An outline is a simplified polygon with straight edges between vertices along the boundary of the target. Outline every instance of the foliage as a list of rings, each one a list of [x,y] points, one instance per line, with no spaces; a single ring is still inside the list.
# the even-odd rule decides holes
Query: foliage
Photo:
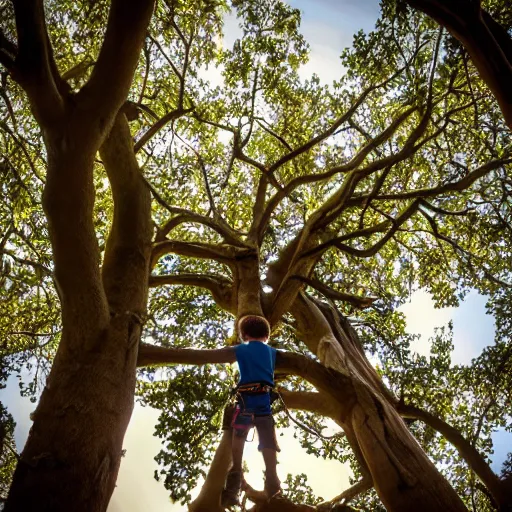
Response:
[[[283,483],[283,495],[290,500],[296,503],[308,504],[313,506],[322,502],[323,498],[315,496],[312,489],[307,483],[307,478],[306,474],[302,473],[294,476],[289,473]]]
[[[0,503],[6,499],[17,461],[17,453],[14,438],[14,430],[15,424],[11,415],[9,414],[4,406],[0,404]]]
[[[491,433],[500,427],[511,430],[510,378],[511,282],[512,183],[510,178],[512,145],[494,101],[458,44],[441,32],[431,20],[413,11],[396,11],[389,1],[373,33],[356,33],[353,45],[340,56],[346,73],[331,85],[323,85],[317,76],[301,81],[298,70],[308,59],[308,46],[300,32],[300,12],[282,2],[258,1],[158,1],[129,98],[135,109],[131,128],[141,169],[154,195],[155,241],[173,240],[222,248],[247,240],[257,214],[269,214],[259,224],[262,288],[269,302],[276,296],[272,281],[284,250],[296,237],[310,235],[298,258],[314,261],[307,292],[333,301],[353,322],[387,385],[398,396],[437,415],[454,426],[488,458],[492,452]],[[41,196],[47,157],[42,139],[21,89],[2,71],[0,93],[1,256],[0,337],[5,345],[6,373],[17,372],[22,365],[35,365],[35,381],[24,388],[34,395],[60,342],[60,307]],[[156,478],[162,478],[173,499],[185,503],[212,458],[219,432],[220,412],[235,378],[230,369],[213,367],[190,369],[177,366],[165,371],[141,370],[138,389],[142,402],[162,410],[155,434],[164,440]],[[438,307],[456,306],[471,288],[489,297],[489,309],[496,321],[496,340],[468,366],[451,364],[451,328],[435,333],[429,359],[412,353],[403,318],[396,310],[418,287],[430,291]],[[143,340],[165,346],[219,348],[232,334],[229,313],[199,286],[152,287]],[[75,91],[84,84],[98,55],[106,20],[107,2],[48,0],[47,21],[59,68]],[[475,486],[474,474],[438,433],[415,421],[410,429],[468,503],[476,500],[481,511],[489,510],[488,500]],[[228,265],[217,258],[170,252],[158,260],[153,276],[207,276],[231,285],[234,277]],[[100,161],[95,168],[97,238],[103,250],[113,212],[112,196]],[[297,434],[307,451],[323,458],[349,459],[356,475],[359,469],[345,442],[319,440],[299,430]],[[287,315],[273,339],[277,347],[308,354]],[[240,35],[229,48],[222,45],[222,22],[228,11],[240,22]],[[315,500],[301,475],[286,480],[291,498],[311,503]],[[336,292],[377,299],[365,310],[337,299]],[[299,419],[321,431],[326,421],[308,412],[297,412]],[[254,197],[266,177],[265,208],[259,212]],[[285,385],[291,390],[311,389],[301,379],[289,379]],[[487,3],[507,22],[503,1]],[[379,510],[377,497],[365,494],[365,504]],[[14,41],[14,26],[1,26]],[[320,292],[315,282],[329,287]]]

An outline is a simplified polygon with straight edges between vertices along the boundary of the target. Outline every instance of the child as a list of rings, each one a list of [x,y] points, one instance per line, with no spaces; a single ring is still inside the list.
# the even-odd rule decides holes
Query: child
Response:
[[[233,431],[232,446],[232,465],[228,473],[225,486],[222,495],[222,505],[226,507],[238,504],[238,498],[242,481],[242,465],[244,445],[247,435],[252,427],[256,427],[258,433],[259,443],[258,449],[262,452],[266,468],[265,477],[265,490],[269,499],[280,493],[280,482],[276,472],[278,447],[275,432],[274,421],[272,416],[270,391],[274,385],[274,373],[276,354],[276,350],[267,345],[270,333],[270,326],[266,319],[260,316],[250,315],[241,318],[238,324],[238,329],[241,340],[245,343],[229,349],[234,350],[240,371],[240,380],[236,390],[237,402],[232,422]]]

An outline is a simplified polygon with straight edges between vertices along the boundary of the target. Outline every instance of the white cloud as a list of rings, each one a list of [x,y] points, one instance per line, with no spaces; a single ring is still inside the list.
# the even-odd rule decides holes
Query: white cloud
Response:
[[[470,364],[472,358],[477,357],[484,347],[492,343],[494,335],[494,322],[492,316],[486,314],[485,308],[486,298],[475,291],[470,292],[458,308],[451,307],[439,309],[434,308],[434,303],[430,294],[423,290],[419,290],[412,295],[410,302],[398,308],[406,315],[407,331],[412,334],[420,334],[420,339],[413,343],[411,348],[420,354],[428,357],[430,353],[430,345],[429,338],[433,337],[436,327],[446,326],[451,319],[453,321],[454,343],[454,350],[452,354],[452,364]]]

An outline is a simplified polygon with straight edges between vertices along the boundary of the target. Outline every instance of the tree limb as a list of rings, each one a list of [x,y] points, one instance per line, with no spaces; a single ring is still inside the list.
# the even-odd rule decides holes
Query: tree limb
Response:
[[[325,417],[328,417],[338,422],[340,416],[339,405],[334,401],[323,393],[307,391],[290,391],[283,388],[278,388],[279,393],[285,404],[288,409],[295,409],[307,411],[315,413]]]
[[[236,315],[236,300],[233,295],[233,283],[228,279],[218,275],[198,274],[181,274],[177,275],[173,275],[149,276],[149,287],[158,287],[164,285],[183,285],[200,287],[210,291],[216,303],[224,310]]]
[[[416,406],[400,402],[396,404],[397,410],[402,417],[416,419],[423,421],[432,428],[442,434],[458,451],[460,455],[477,475],[491,493],[499,504],[503,501],[505,490],[500,479],[492,470],[481,454],[461,435],[460,431],[455,428],[436,416]]]
[[[416,199],[396,218],[379,224],[373,228],[374,232],[381,231],[384,226],[392,226],[381,239],[371,247],[364,249],[358,249],[347,245],[342,242],[348,238],[355,238],[357,232],[332,239],[304,253],[301,257],[309,257],[323,252],[328,248],[333,246],[346,253],[355,256],[365,258],[373,256],[390,240],[403,223],[410,219],[419,208],[421,201]],[[365,233],[364,236],[367,236],[367,230],[360,230]]]
[[[13,78],[22,86],[29,98],[36,119],[44,126],[51,126],[64,115],[64,102],[61,93],[63,82],[57,72],[47,31],[44,12],[43,0],[14,0],[14,7],[18,40],[18,50],[16,58]]]
[[[147,287],[139,283],[147,283],[153,229],[151,221],[151,198],[150,193],[143,180],[133,149],[133,142],[126,116],[121,112],[117,115],[110,132],[100,148],[100,154],[104,164],[111,187],[114,203],[114,216],[106,245],[102,270],[102,278],[111,312],[130,311],[140,315],[145,315],[147,298]],[[130,279],[126,280],[125,275],[130,275]]]
[[[113,118],[126,99],[133,77],[154,5],[154,0],[139,0],[127,2],[123,0],[112,0],[109,15],[105,37],[98,58],[88,82],[77,94],[77,101],[82,107],[88,109],[88,119],[93,123],[99,123],[102,130],[107,130]]]
[[[195,223],[206,226],[212,229],[222,236],[225,242],[238,247],[247,247],[240,239],[237,232],[230,227],[227,223],[220,223],[215,219],[187,210],[183,210],[183,212],[170,219],[158,230],[155,240],[160,243],[165,240],[167,235],[174,229],[180,225],[186,223]]]
[[[0,30],[0,62],[7,70],[10,74],[15,74],[15,61],[17,53],[17,48]]]
[[[356,400],[355,394],[350,377],[332,369],[327,368],[315,361],[302,355],[289,352],[278,351],[276,358],[276,373],[297,375],[305,379],[334,400],[340,405],[340,415],[342,419],[349,413]],[[139,349],[137,366],[163,366],[173,364],[182,364],[199,365],[222,362],[219,351],[224,349],[210,350],[167,348],[141,343]]]
[[[134,149],[135,153],[139,152],[141,148],[163,128],[167,124],[185,115],[193,110],[192,108],[186,109],[178,108],[164,115],[149,128],[135,144]]]
[[[368,307],[378,299],[375,297],[362,297],[338,291],[331,288],[318,280],[297,275],[293,275],[289,279],[296,279],[307,284],[321,293],[326,297],[333,300],[340,300],[346,302],[359,309],[363,309]]]
[[[407,119],[417,110],[417,107],[410,107],[391,122],[389,126],[360,149],[354,157],[344,164],[332,168],[324,172],[311,175],[305,175],[294,178],[273,196],[268,202],[259,222],[258,231],[260,243],[272,214],[283,199],[299,186],[326,180],[338,174],[353,171],[363,162],[367,155],[385,141],[389,139],[403,123]],[[427,125],[423,122],[419,124],[423,131],[419,134],[416,129],[406,143],[403,149],[398,154],[383,158],[371,164],[362,170],[356,172],[361,172],[361,178],[375,171],[393,164],[409,156],[411,147],[424,130]]]
[[[330,136],[343,124],[351,118],[358,108],[364,101],[370,93],[378,89],[387,85],[404,71],[405,67],[400,69],[390,77],[381,83],[372,85],[363,91],[349,109],[340,116],[325,130],[315,137],[314,137],[304,144],[280,158],[278,161],[271,165],[268,172],[272,173],[280,167],[297,156],[307,151]]]
[[[177,240],[168,240],[156,243],[153,248],[152,255],[152,262],[151,267],[153,267],[160,258],[165,255],[170,253],[197,258],[210,259],[223,263],[230,264],[234,263],[233,252],[224,247],[212,244],[197,242],[185,242]]]
[[[512,163],[512,158],[504,158],[490,161],[477,168],[469,173],[463,178],[457,181],[434,187],[414,190],[398,194],[382,194],[375,196],[374,200],[402,200],[416,198],[426,198],[440,195],[449,192],[459,192],[467,189],[480,178],[492,171],[498,168]],[[370,197],[367,193],[353,198],[346,203],[351,206],[362,203]]]

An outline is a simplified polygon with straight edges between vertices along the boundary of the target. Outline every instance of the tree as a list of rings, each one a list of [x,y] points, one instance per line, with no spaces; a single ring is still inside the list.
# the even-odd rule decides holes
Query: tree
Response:
[[[149,223],[150,196],[139,174],[125,162],[108,170],[114,194],[122,196],[115,207],[122,210],[114,220],[100,270],[100,254],[93,219],[94,197],[93,172],[96,153],[111,129],[119,109],[126,100],[153,7],[153,1],[112,2],[104,41],[88,82],[76,92],[70,88],[58,70],[47,33],[43,1],[29,2],[21,0],[12,3],[16,25],[16,43],[3,35],[1,62],[26,93],[32,112],[43,133],[47,163],[43,196],[43,201],[53,253],[54,275],[62,310],[62,329],[58,351],[34,417],[34,424],[14,476],[5,510],[105,510],[115,484],[121,453],[123,436],[132,411],[137,341],[140,330],[138,312],[144,311],[151,231]],[[116,272],[128,274],[143,284],[134,290],[120,289],[115,277]],[[135,237],[122,231],[122,223],[129,221],[134,228]],[[11,14],[9,5],[4,8],[3,20]],[[108,147],[118,142],[112,134]]]
[[[278,371],[286,376],[283,395],[289,406],[331,418],[344,428],[346,440],[313,450],[344,458],[350,445],[361,481],[338,497],[340,503],[373,486],[387,510],[464,510],[472,495],[458,495],[419,446],[399,414],[411,417],[411,407],[435,405],[435,395],[429,396],[415,377],[426,369],[409,367],[402,383],[387,366],[386,382],[369,362],[365,351],[376,352],[383,361],[405,364],[408,347],[396,306],[408,297],[413,281],[430,290],[440,305],[455,304],[470,286],[496,297],[507,289],[510,218],[510,142],[491,95],[430,21],[416,14],[398,23],[384,17],[373,34],[356,36],[353,48],[342,56],[348,73],[331,88],[321,86],[317,78],[301,83],[296,72],[307,56],[307,46],[298,31],[300,13],[278,2],[235,2],[244,32],[231,51],[217,45],[224,4],[209,2],[159,2],[151,19],[152,2],[119,3],[113,0],[104,37],[106,4],[52,2],[45,21],[42,9],[17,0],[3,19],[16,18],[16,30],[5,21],[0,61],[6,69],[3,85],[4,110],[2,160],[7,203],[2,212],[6,299],[2,304],[15,322],[1,325],[12,352],[56,356],[34,418],[32,431],[15,474],[6,510],[105,510],[115,482],[139,366],[213,362],[211,352],[176,347],[212,348],[230,337],[227,319],[249,313],[264,314],[274,327],[276,342],[290,351],[279,355]],[[227,391],[230,371],[177,366],[168,370],[169,385],[156,382],[152,370],[143,371],[140,386],[144,399],[167,410],[158,428],[161,435],[170,436],[170,453],[159,454],[173,498],[186,500],[205,463],[212,462],[205,484],[190,510],[216,510],[229,460],[229,431],[224,432],[214,454],[211,445]],[[204,78],[204,68],[216,64],[222,67],[222,86],[210,86]],[[510,415],[509,408],[500,415],[482,415],[486,433]],[[502,393],[502,382],[492,384],[474,403]],[[31,119],[19,86],[23,87],[44,139]],[[508,507],[510,496],[498,483],[496,500]],[[183,446],[193,447],[194,459],[183,458]],[[37,201],[42,189],[47,227]],[[63,317],[55,322],[57,293]],[[200,402],[202,422],[193,416]],[[490,373],[503,362],[490,361]],[[262,511],[276,504],[257,504]],[[50,257],[46,229],[53,245]]]

